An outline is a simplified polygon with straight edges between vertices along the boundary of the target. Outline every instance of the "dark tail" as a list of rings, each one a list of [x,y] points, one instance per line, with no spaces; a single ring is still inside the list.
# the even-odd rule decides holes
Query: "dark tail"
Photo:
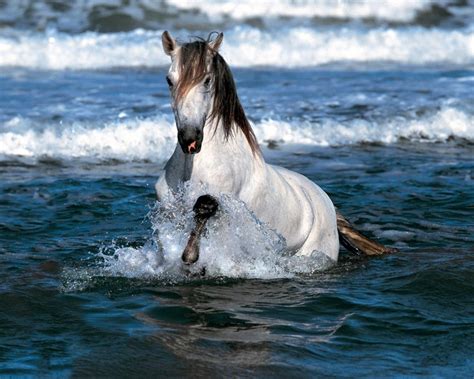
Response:
[[[375,255],[381,255],[389,253],[394,253],[398,251],[398,249],[388,247],[371,240],[360,233],[338,212],[336,212],[337,218],[337,224],[340,243],[348,250],[351,252],[361,255],[361,254],[370,256]]]

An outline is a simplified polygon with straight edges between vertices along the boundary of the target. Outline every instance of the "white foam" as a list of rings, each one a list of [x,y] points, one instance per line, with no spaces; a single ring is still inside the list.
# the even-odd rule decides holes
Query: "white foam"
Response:
[[[0,66],[11,66],[28,68],[61,70],[66,69],[97,69],[114,67],[161,66],[169,63],[169,58],[162,52],[160,33],[137,30],[129,33],[103,34],[91,32],[73,35],[51,31],[44,33],[38,33],[15,31],[11,31],[8,35],[0,36]]]
[[[264,31],[249,27],[236,27],[226,32],[222,53],[232,67],[249,67],[262,65],[292,67],[314,66],[341,61],[365,63],[383,61],[411,64],[444,63],[461,64],[474,64],[474,27],[458,30],[426,29],[417,27],[364,29],[355,27],[327,30],[317,30],[303,27],[285,28],[273,31]],[[100,34],[91,32],[75,35],[70,35],[58,32],[40,33],[13,31],[0,37],[0,66],[10,66],[39,69],[102,69],[114,67],[155,67],[169,65],[169,58],[163,52],[161,46],[161,32],[136,30],[128,33]],[[190,33],[183,32],[179,34],[185,41]]]
[[[463,138],[469,140],[474,140],[474,115],[466,113],[455,108],[447,107],[440,110],[433,115],[417,119],[408,119],[401,117],[381,122],[377,122],[360,119],[356,119],[345,123],[337,122],[333,120],[327,119],[319,123],[311,123],[307,122],[299,123],[271,120],[266,120],[258,124],[254,131],[259,141],[280,141],[286,143],[326,146],[333,146],[369,142],[375,142],[387,144],[397,143],[401,138],[413,141],[436,142],[445,142],[451,137]]]
[[[173,120],[169,117],[159,116],[154,118],[144,119],[120,119],[116,121],[98,125],[85,123],[61,124],[41,127],[29,120],[16,117],[0,126],[0,156],[21,156],[36,159],[47,157],[62,159],[85,158],[99,160],[141,161],[164,162],[171,155],[176,143],[176,130]],[[409,119],[401,117],[385,120],[379,122],[357,119],[346,122],[338,122],[328,118],[317,123],[293,121],[292,122],[267,119],[255,124],[254,130],[260,143],[274,141],[289,144],[332,146],[372,142],[389,144],[398,142],[401,138],[413,141],[436,142],[445,142],[452,136],[474,141],[474,116],[455,108],[445,107],[434,114],[420,118]]]
[[[145,119],[121,120],[100,125],[95,125],[87,123],[75,123],[67,125],[61,124],[43,127],[26,119],[15,117],[0,127],[0,154],[35,158],[47,157],[68,159],[85,157],[101,160],[115,159],[123,161],[163,161],[170,156],[175,145],[176,131],[172,120],[166,117],[159,117],[151,119]]]
[[[196,9],[208,15],[213,21],[219,21],[227,17],[234,19],[245,19],[257,17],[267,18],[272,17],[302,17],[306,18],[317,17],[325,18],[354,19],[372,18],[384,20],[407,22],[413,20],[418,12],[431,4],[440,2],[425,0],[408,0],[386,1],[382,3],[378,0],[367,0],[363,1],[357,0],[291,0],[267,1],[241,0],[237,2],[229,0],[166,0],[170,4],[181,9],[191,10]]]
[[[294,67],[303,66],[314,66],[342,61],[367,63],[380,61],[397,62],[408,64],[446,63],[467,64],[474,62],[474,28],[458,31],[451,31],[434,29],[412,28],[395,29],[391,28],[378,28],[369,30],[350,28],[320,31],[306,28],[291,28],[276,36],[253,28],[239,27],[227,35],[223,50],[223,54],[232,66],[243,66],[268,65]]]
[[[111,276],[140,277],[153,277],[165,280],[178,281],[188,279],[189,273],[199,275],[204,267],[207,277],[250,278],[268,279],[290,277],[300,273],[309,273],[325,269],[333,263],[322,254],[309,258],[286,255],[284,239],[259,221],[246,207],[244,203],[226,196],[215,194],[219,202],[219,210],[216,216],[207,223],[207,232],[201,239],[199,260],[189,268],[184,268],[181,257],[192,227],[192,207],[195,200],[199,195],[210,192],[204,188],[192,188],[188,187],[180,194],[178,199],[158,205],[151,215],[153,227],[153,237],[143,248],[117,247],[111,246],[106,253],[98,254],[103,260],[101,273]]]

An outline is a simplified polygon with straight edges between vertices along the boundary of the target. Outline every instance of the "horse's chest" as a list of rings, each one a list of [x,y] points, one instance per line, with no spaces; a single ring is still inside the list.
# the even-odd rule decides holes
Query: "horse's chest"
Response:
[[[194,170],[190,178],[191,182],[199,183],[205,185],[209,190],[213,192],[224,193],[235,193],[236,189],[235,176],[233,175],[231,170],[220,170],[213,169],[209,170]]]

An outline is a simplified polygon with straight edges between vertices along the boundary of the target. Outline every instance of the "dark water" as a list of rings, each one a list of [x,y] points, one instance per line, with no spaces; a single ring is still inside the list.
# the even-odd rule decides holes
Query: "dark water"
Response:
[[[220,2],[209,0],[192,9],[185,2],[136,0],[79,2],[0,0],[0,376],[81,377],[426,377],[474,377],[474,94],[472,1],[386,2],[380,8],[369,2],[338,2],[338,12],[324,2],[281,0],[267,10],[260,2],[228,13],[218,11]],[[173,227],[157,223],[154,185],[174,147],[176,137],[165,79],[167,57],[160,51],[159,38],[163,27],[185,36],[225,30],[223,54],[232,67],[241,99],[268,161],[302,173],[321,186],[344,215],[370,237],[401,250],[396,254],[366,260],[342,251],[339,263],[328,271],[294,265],[291,272],[272,271],[259,256],[265,244],[247,244],[242,266],[225,265],[239,247],[215,248],[210,252],[220,257],[211,273],[204,277],[172,273],[154,257],[156,229],[167,237]],[[270,237],[245,221],[241,226],[248,239]],[[211,229],[207,238],[228,242],[218,229]]]
[[[337,267],[327,272],[285,280],[197,279],[175,285],[148,278],[100,277],[87,274],[87,269],[99,264],[96,255],[101,246],[116,239],[120,245],[141,246],[151,233],[145,215],[154,202],[153,186],[158,165],[151,163],[116,163],[111,165],[47,161],[29,165],[14,160],[2,162],[0,193],[0,362],[2,375],[146,376],[155,375],[191,376],[373,376],[419,376],[470,377],[474,369],[472,350],[474,346],[473,309],[474,274],[472,213],[474,201],[472,144],[452,142],[435,144],[403,142],[391,146],[363,145],[328,148],[308,147],[267,152],[271,161],[306,174],[327,190],[339,208],[367,233],[400,248],[399,254],[373,259],[356,258],[344,255]],[[82,272],[87,286],[78,291],[69,286],[70,272]]]

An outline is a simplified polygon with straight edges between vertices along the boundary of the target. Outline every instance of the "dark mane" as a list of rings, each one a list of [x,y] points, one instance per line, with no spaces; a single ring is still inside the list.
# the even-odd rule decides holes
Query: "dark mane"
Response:
[[[214,96],[213,111],[207,116],[212,120],[216,121],[217,123],[222,122],[226,139],[231,137],[237,127],[241,130],[246,138],[254,154],[261,153],[257,140],[238,97],[235,83],[229,67],[222,56],[216,51],[212,50],[209,44],[210,40],[198,39],[192,42],[186,43],[181,46],[180,63],[180,79],[176,87],[176,93],[177,99],[182,98],[192,88],[203,80],[207,74],[211,74],[214,78],[213,83]],[[211,72],[207,73],[208,59],[208,52],[212,52]]]

